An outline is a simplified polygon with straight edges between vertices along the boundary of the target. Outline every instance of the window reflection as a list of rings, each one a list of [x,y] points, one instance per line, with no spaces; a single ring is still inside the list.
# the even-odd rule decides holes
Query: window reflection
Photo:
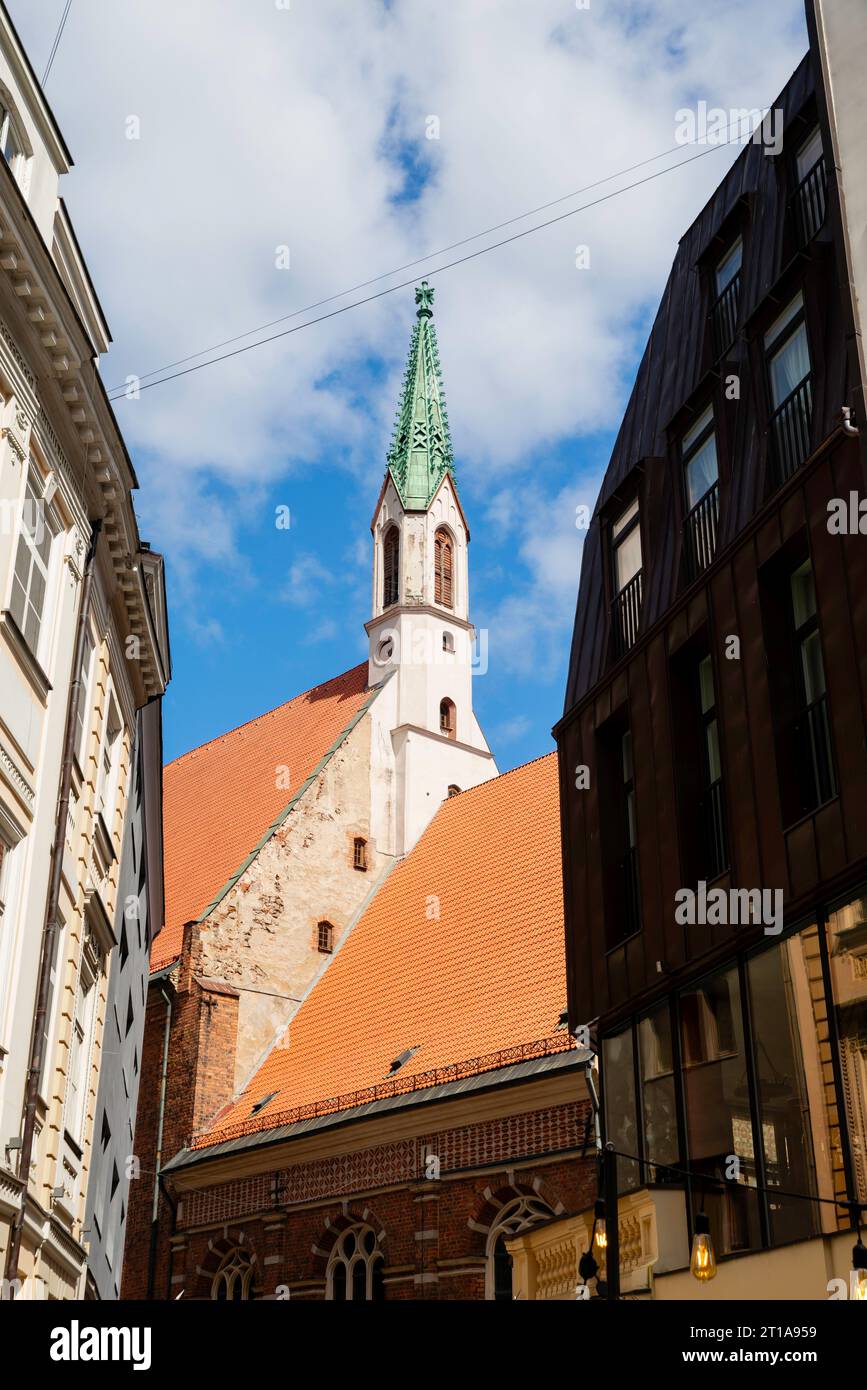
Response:
[[[833,996],[839,1040],[843,1095],[856,1193],[859,1200],[867,1202],[867,897],[862,896],[831,914],[828,921],[828,942]]]
[[[732,968],[683,993],[680,998],[680,1024],[689,1170],[718,1179],[733,1176],[731,1158],[738,1156],[740,1185],[703,1190],[699,1181],[694,1186],[694,1200],[706,1210],[718,1256],[758,1247],[760,1234],[748,1082],[737,969]]]
[[[677,1165],[679,1157],[671,1030],[669,1005],[667,1001],[663,1006],[638,1023],[638,1039],[642,1095],[642,1114],[644,1129],[644,1155],[649,1162],[660,1165]],[[657,1182],[680,1179],[660,1168],[655,1168],[646,1176]]]
[[[638,1135],[636,1117],[635,1079],[633,1053],[632,1028],[603,1041],[603,1076],[607,1139],[621,1153],[638,1154]],[[640,1166],[636,1161],[619,1158],[618,1163],[618,1186],[621,1191],[638,1187],[641,1181]]]

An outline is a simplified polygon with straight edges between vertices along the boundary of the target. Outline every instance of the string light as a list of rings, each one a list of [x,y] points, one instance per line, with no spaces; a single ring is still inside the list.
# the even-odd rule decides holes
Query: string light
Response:
[[[690,1264],[691,1273],[700,1282],[707,1282],[716,1277],[717,1267],[709,1220],[703,1209],[696,1217]]]
[[[867,1302],[867,1249],[862,1242],[860,1229],[859,1225],[858,1240],[853,1249],[852,1262],[852,1274],[850,1298]]]

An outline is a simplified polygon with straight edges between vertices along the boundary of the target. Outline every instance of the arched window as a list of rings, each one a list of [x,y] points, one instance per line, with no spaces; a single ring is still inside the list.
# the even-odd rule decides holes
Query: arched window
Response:
[[[318,924],[318,950],[322,953],[333,953],[333,948],[334,928],[328,921],[320,921]]]
[[[486,1252],[487,1256],[486,1297],[491,1300],[511,1300],[513,1296],[512,1279],[512,1261],[505,1243],[523,1231],[543,1221],[547,1221],[555,1214],[547,1204],[538,1197],[527,1195],[518,1197],[503,1207],[489,1232]]]
[[[450,699],[446,698],[441,701],[440,706],[440,733],[445,736],[453,740],[456,738],[456,711],[454,703]]]
[[[400,544],[399,531],[396,526],[391,526],[386,533],[383,543],[383,607],[387,608],[399,602],[399,554]]]
[[[253,1267],[249,1252],[237,1246],[224,1257],[212,1282],[211,1299],[217,1301],[246,1301],[253,1299]]]
[[[453,607],[453,543],[450,534],[442,527],[435,532],[434,547],[435,572],[434,593],[435,601],[449,607]]]
[[[375,1233],[369,1226],[357,1225],[345,1230],[333,1248],[329,1261],[327,1273],[327,1299],[331,1301],[381,1301],[384,1297],[383,1271],[384,1259],[378,1247]]]

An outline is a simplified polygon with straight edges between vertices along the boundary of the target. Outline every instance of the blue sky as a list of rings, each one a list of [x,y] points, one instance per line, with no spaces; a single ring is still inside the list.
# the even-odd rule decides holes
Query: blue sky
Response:
[[[648,4],[595,0],[583,11],[568,0],[472,0],[450,7],[427,0],[295,0],[287,11],[270,0],[75,1],[46,90],[77,161],[63,191],[115,339],[102,371],[109,387],[305,306],[674,147],[677,109],[702,99],[727,109],[771,102],[807,46],[800,0],[734,1],[692,14],[676,0]],[[142,484],[136,502],[143,536],[167,555],[174,676],[165,704],[165,755],[173,757],[364,659],[370,602],[370,519],[380,484],[414,315],[411,287],[273,343],[115,405]],[[729,165],[734,150],[713,150],[705,158],[491,254],[436,275],[445,257],[425,259],[437,291],[435,315],[461,495],[470,522],[472,619],[489,632],[489,671],[475,681],[476,709],[502,770],[547,751],[561,710],[580,559],[575,506],[591,505],[677,240]],[[63,8],[62,0],[10,0],[13,17],[40,74]],[[645,169],[540,215],[538,221],[647,174]],[[276,507],[290,507],[291,528],[274,526]],[[590,268],[577,269],[578,246],[590,247]],[[138,117],[141,138],[127,139],[129,116]],[[280,247],[289,247],[289,269],[276,266]],[[747,14],[754,41],[741,43]]]

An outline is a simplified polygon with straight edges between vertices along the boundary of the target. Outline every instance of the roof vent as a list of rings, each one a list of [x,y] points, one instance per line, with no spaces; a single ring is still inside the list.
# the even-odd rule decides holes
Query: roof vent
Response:
[[[276,1096],[278,1092],[273,1092],[268,1094],[255,1103],[250,1111],[251,1115],[255,1115],[262,1111]]]
[[[389,1069],[389,1075],[393,1075],[399,1071],[412,1057],[419,1049],[417,1045],[404,1051],[396,1058],[392,1062]]]

